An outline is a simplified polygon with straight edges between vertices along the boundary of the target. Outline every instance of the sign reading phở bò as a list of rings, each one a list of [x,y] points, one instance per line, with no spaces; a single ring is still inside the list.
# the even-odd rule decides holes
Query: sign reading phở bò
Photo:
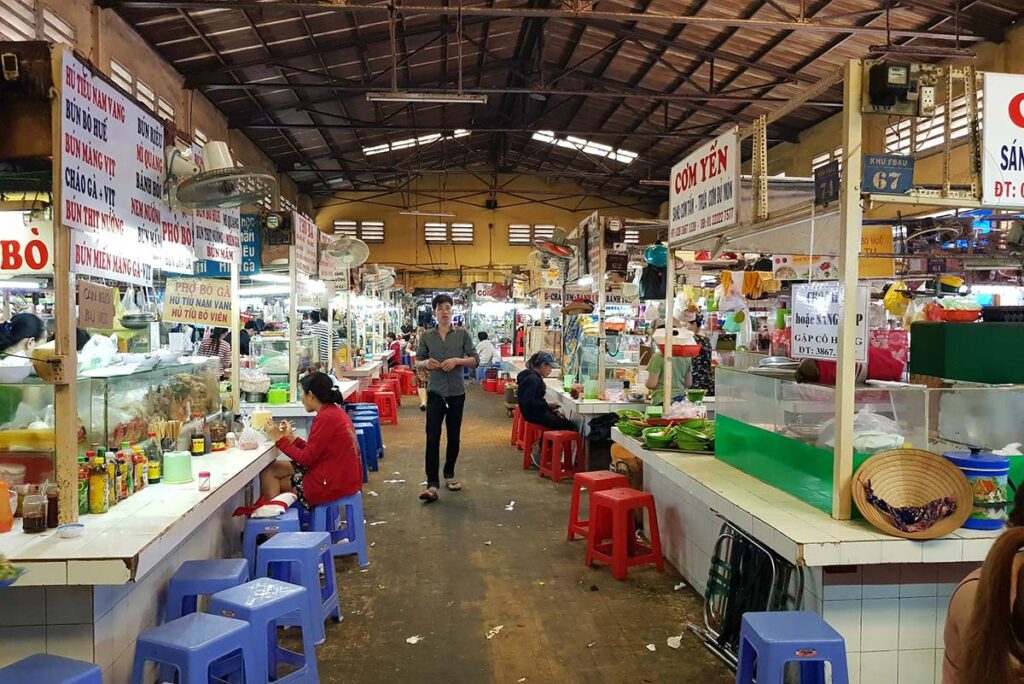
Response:
[[[194,240],[193,217],[185,212],[170,210],[162,214],[163,244],[160,254],[160,259],[156,265],[165,272],[179,274],[192,275],[194,271]]]
[[[231,317],[231,294],[230,281],[202,278],[168,278],[166,288],[162,316],[162,321],[208,326],[230,327]]]
[[[162,179],[164,159],[164,128],[162,123],[101,77],[66,49],[62,59],[61,173],[61,219],[64,224],[81,232],[102,233],[118,237],[117,250],[129,252],[152,265],[161,246],[163,212],[168,208],[162,198]]]
[[[984,105],[982,135],[982,201],[983,206],[1019,209],[1024,209],[1024,74],[984,73]]]
[[[729,227],[738,222],[738,209],[740,174],[740,160],[737,128],[734,128],[699,148],[673,167],[670,175],[669,234],[669,244]]]
[[[33,219],[29,213],[18,211],[0,211],[0,275],[4,276],[29,274],[44,275],[53,273],[53,227],[50,221]]]
[[[194,244],[195,258],[237,264],[241,264],[241,223],[239,209],[197,209],[194,213]]]
[[[836,360],[839,343],[839,330],[842,319],[843,303],[843,290],[839,282],[817,282],[793,286],[791,354],[793,358]],[[855,361],[867,362],[869,287],[859,286],[857,290],[857,309],[855,347]]]

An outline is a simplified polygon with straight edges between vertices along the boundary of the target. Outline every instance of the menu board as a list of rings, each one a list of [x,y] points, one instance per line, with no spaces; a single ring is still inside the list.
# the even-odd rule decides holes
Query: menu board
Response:
[[[163,215],[162,223],[163,231],[163,246],[159,256],[159,261],[156,265],[165,272],[190,275],[194,273],[194,238],[193,219],[191,215],[181,212],[170,210]]]
[[[293,212],[293,223],[295,234],[295,254],[297,271],[312,276],[317,275],[317,235],[318,231],[316,224],[297,212]]]
[[[678,241],[725,229],[738,222],[740,179],[740,153],[738,129],[734,127],[703,145],[673,166],[669,180],[669,245],[674,246]]]
[[[231,209],[196,209],[194,213],[194,244],[195,258],[230,263],[241,263],[242,250],[241,245],[241,221],[239,208]]]
[[[232,300],[230,283],[219,280],[199,278],[168,278],[166,287],[162,315],[162,321],[211,326],[230,326]]]
[[[240,275],[249,276],[261,273],[261,232],[260,228],[261,216],[257,214],[242,214],[241,219],[241,230],[242,258]]]
[[[62,222],[80,233],[102,233],[116,238],[116,249],[120,252],[130,253],[152,264],[162,245],[162,217],[167,205],[161,200],[164,151],[164,125],[102,78],[70,52],[64,50],[62,62],[61,178]]]
[[[339,269],[336,269],[332,258],[328,256],[327,247],[333,242],[334,238],[324,233],[320,233],[319,275],[320,279],[326,281],[331,281],[338,280],[341,276]]]
[[[141,253],[125,249],[117,244],[118,238],[106,235],[72,230],[72,271],[78,274],[110,279],[129,284],[148,286],[152,285],[152,265]]]

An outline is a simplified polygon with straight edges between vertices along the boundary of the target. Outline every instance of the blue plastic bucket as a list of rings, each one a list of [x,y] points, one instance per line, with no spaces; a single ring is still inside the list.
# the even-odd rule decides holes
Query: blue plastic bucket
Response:
[[[974,496],[974,504],[970,515],[964,524],[963,528],[982,530],[998,530],[1005,526],[1012,496],[1008,486],[1009,458],[989,453],[967,452],[947,452],[943,455],[961,469],[971,485]]]

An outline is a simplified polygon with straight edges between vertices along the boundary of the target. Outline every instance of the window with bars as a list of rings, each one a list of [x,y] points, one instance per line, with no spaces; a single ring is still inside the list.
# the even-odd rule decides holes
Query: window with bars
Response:
[[[508,227],[508,244],[512,246],[532,246],[534,240],[551,238],[557,226],[542,224],[535,225],[527,224],[510,224]]]
[[[841,170],[843,165],[842,152],[842,145],[832,150],[821,154],[812,158],[811,166],[813,171],[833,161],[838,161],[840,170]]]
[[[76,32],[73,26],[66,22],[55,12],[48,8],[44,7],[42,11],[41,20],[41,27],[42,37],[46,40],[56,43],[63,44],[73,48],[76,44]]]
[[[161,97],[157,101],[157,116],[169,122],[173,123],[175,119],[175,108],[170,102]]]
[[[135,96],[137,100],[151,111],[156,111],[156,95],[153,89],[142,81],[136,80],[135,87]]]
[[[383,243],[385,239],[384,221],[362,221],[342,220],[334,222],[335,234],[356,238],[368,243]]]
[[[76,33],[75,28],[49,7],[38,6],[35,0],[0,0],[0,39],[19,41],[39,39],[66,45],[73,48],[76,44]]]
[[[960,96],[951,103],[949,130],[947,131],[945,119],[945,104],[937,105],[935,117],[913,119],[909,118],[900,119],[886,128],[885,145],[887,153],[908,155],[922,153],[944,146],[947,137],[953,145],[967,138],[970,128],[966,96]],[[980,132],[982,121],[983,104],[982,90],[976,92],[977,102],[977,124]]]
[[[128,93],[134,93],[134,75],[129,69],[115,60],[111,58],[110,67],[110,75],[113,82],[119,87]]]
[[[424,224],[424,230],[425,242],[429,244],[472,244],[474,237],[474,225],[470,223],[450,223],[429,222]]]

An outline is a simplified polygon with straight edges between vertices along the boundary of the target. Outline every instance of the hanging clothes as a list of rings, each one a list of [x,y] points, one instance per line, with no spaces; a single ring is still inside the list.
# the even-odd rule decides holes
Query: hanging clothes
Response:
[[[664,300],[666,296],[666,270],[652,265],[647,265],[643,270],[641,274],[639,287],[640,289],[640,298],[644,300]]]

